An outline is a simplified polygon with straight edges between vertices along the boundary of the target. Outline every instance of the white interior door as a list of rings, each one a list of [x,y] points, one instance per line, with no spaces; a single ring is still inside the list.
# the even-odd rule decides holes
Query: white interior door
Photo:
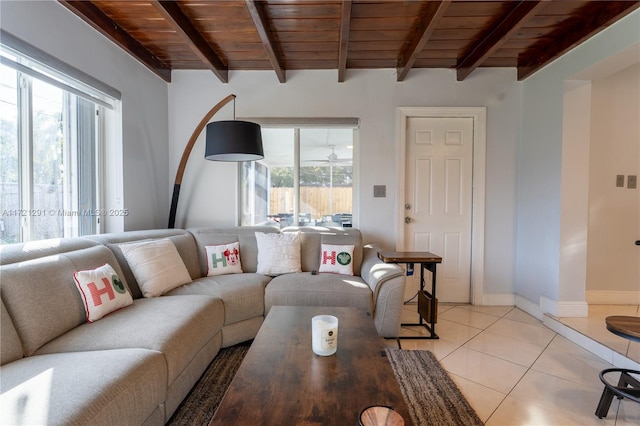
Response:
[[[443,262],[438,268],[437,280],[438,284],[437,294],[440,302],[450,302],[469,303],[471,293],[471,247],[473,164],[473,117],[411,117],[407,119],[405,170],[405,220],[404,233],[405,251],[428,251],[443,257]]]

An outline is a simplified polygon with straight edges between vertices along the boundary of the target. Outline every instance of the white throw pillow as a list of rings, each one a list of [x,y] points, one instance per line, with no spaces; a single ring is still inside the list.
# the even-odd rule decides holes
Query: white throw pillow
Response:
[[[73,275],[76,286],[81,295],[86,314],[87,321],[93,322],[116,310],[132,304],[133,300],[127,288],[118,276],[112,266],[108,264],[92,270],[75,271]]]
[[[205,246],[207,260],[208,270],[207,276],[211,276],[238,273],[242,273],[239,246],[239,242],[235,242],[230,244],[217,245],[213,246]]]
[[[288,273],[301,272],[300,238],[298,233],[269,233],[255,232],[258,250],[257,261],[258,259],[257,273],[273,276]]]
[[[139,285],[144,297],[156,297],[182,285],[192,282],[190,275],[173,242],[167,238],[160,240],[123,244],[120,247]]]
[[[353,275],[353,259],[354,245],[337,245],[321,244],[321,251],[319,272],[334,273],[348,275]]]

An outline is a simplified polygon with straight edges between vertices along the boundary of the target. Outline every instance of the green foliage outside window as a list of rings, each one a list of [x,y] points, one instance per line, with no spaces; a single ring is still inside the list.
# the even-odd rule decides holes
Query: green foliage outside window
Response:
[[[321,187],[330,185],[331,179],[331,171],[329,166],[315,166],[311,167],[302,167],[300,170],[300,186],[317,186]],[[271,187],[293,187],[294,183],[292,167],[275,167],[270,169]],[[333,186],[349,186],[352,182],[352,166],[333,166]]]

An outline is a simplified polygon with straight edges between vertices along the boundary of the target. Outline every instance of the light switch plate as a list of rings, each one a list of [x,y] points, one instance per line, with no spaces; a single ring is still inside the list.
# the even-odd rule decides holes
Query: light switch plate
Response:
[[[625,176],[623,175],[617,175],[616,178],[616,187],[624,187],[624,180]]]
[[[374,191],[374,197],[379,197],[383,198],[386,197],[386,185],[374,185],[373,189]]]
[[[637,187],[637,175],[628,175],[627,180],[627,188],[632,189],[636,189]]]

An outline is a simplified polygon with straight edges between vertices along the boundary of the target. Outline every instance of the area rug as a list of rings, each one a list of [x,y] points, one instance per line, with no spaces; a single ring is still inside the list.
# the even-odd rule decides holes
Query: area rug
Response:
[[[178,408],[167,424],[175,426],[208,425],[209,421],[213,416],[231,382],[250,347],[250,344],[241,344],[226,348],[222,348],[199,380]]]
[[[387,354],[397,379],[410,414],[415,425],[440,425],[457,425],[483,425],[483,423],[452,380],[431,352],[424,350],[404,350],[392,348],[386,348]]]
[[[387,356],[400,385],[401,390],[414,424],[418,426],[439,425],[437,426],[480,425],[484,424],[430,351],[411,351],[392,348],[387,348]],[[168,424],[173,426],[194,425],[207,425],[214,414],[250,346],[247,344],[221,349],[217,356],[176,411]]]

